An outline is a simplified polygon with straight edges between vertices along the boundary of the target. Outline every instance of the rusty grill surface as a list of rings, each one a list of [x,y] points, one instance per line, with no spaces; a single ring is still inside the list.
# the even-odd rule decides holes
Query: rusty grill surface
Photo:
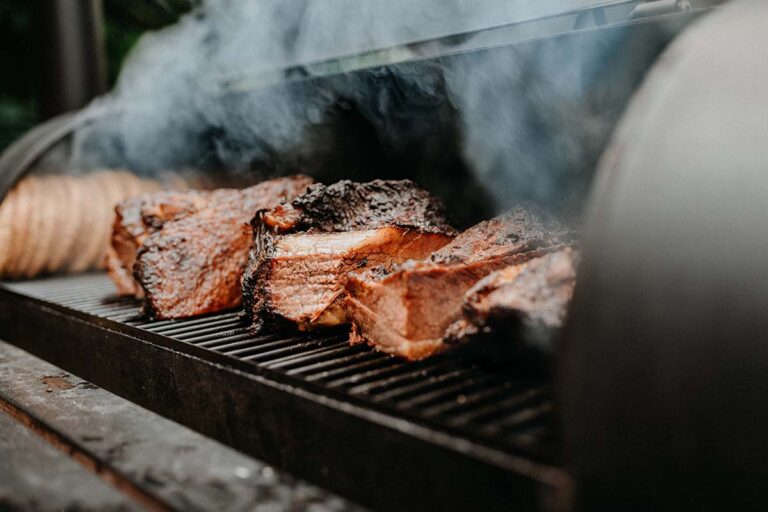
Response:
[[[348,405],[356,417],[361,412],[383,415],[408,435],[409,428],[426,429],[428,439],[447,438],[445,445],[513,473],[522,471],[524,480],[549,485],[557,480],[549,470],[556,472],[558,446],[552,428],[552,410],[549,385],[545,377],[522,376],[510,369],[486,368],[450,352],[421,362],[407,362],[382,354],[364,346],[349,346],[346,330],[320,331],[311,333],[277,332],[257,335],[251,332],[237,310],[184,320],[152,321],[140,317],[136,300],[115,297],[111,283],[103,273],[3,284],[4,306],[25,303],[25,322],[46,316],[55,319],[40,327],[48,337],[48,344],[31,347],[31,351],[45,352],[51,343],[68,343],[76,349],[77,340],[66,336],[56,337],[56,319],[76,315],[80,326],[73,330],[81,338],[89,337],[88,324],[99,326],[99,335],[120,338],[129,355],[143,338],[160,341],[175,354],[203,360],[263,379],[271,379],[297,393],[305,392],[337,401],[342,408]],[[24,348],[26,336],[11,317],[3,318],[1,335]],[[143,371],[140,366],[123,357],[133,373]],[[243,444],[223,439],[241,449]],[[96,382],[109,389],[111,382]],[[214,386],[209,393],[224,392]]]

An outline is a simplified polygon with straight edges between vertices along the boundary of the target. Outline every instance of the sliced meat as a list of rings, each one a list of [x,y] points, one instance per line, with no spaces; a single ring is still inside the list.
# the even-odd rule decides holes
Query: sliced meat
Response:
[[[346,323],[346,317],[342,304],[344,286],[349,276],[364,271],[371,266],[380,266],[386,269],[412,258],[423,258],[452,240],[455,231],[446,223],[443,204],[410,181],[375,181],[367,183],[339,182],[330,186],[316,185],[291,202],[259,213],[253,221],[255,239],[254,250],[243,280],[245,308],[257,329],[267,323],[289,322],[302,329]]]
[[[393,272],[378,270],[351,277],[347,284],[346,310],[353,324],[351,342],[365,342],[380,350],[414,360],[426,357],[447,348],[443,338],[447,327],[460,318],[465,293],[480,279],[496,270],[523,262],[562,247],[574,240],[574,232],[521,208],[507,214],[479,224],[461,234],[449,244],[434,253],[427,260],[406,262]]]
[[[272,246],[268,257],[260,268],[259,285],[254,291],[253,311],[258,311],[258,318],[280,318],[296,324],[301,329],[342,324],[347,322],[342,302],[345,281],[349,276],[362,271],[370,264],[390,269],[396,264],[412,258],[422,258],[449,242],[451,237],[445,234],[429,233],[398,227],[383,227],[378,229],[358,230],[349,232],[293,234],[278,238]]]
[[[115,208],[116,213],[110,246],[107,252],[107,271],[116,286],[119,295],[131,295],[141,298],[144,292],[133,277],[133,269],[138,251],[147,236],[160,230],[166,222],[180,219],[196,212],[205,207],[209,203],[212,196],[211,192],[193,191],[185,192],[156,192],[142,194],[120,202]],[[225,193],[238,194],[237,190],[230,190]]]
[[[144,312],[155,318],[178,318],[198,315],[236,307],[241,303],[242,295],[240,282],[252,242],[252,232],[247,223],[258,210],[273,207],[302,193],[311,183],[311,179],[303,175],[270,180],[242,190],[223,189],[208,194],[208,203],[195,212],[184,215],[167,216],[159,215],[151,219],[165,218],[165,222],[146,222],[153,232],[145,235],[136,256],[133,273],[144,297]],[[155,228],[157,223],[161,223],[160,228]],[[170,212],[166,207],[163,212]]]
[[[485,351],[502,354],[530,348],[545,352],[551,351],[554,334],[562,327],[576,282],[577,251],[568,247],[528,261],[519,265],[507,267],[491,274],[480,281],[466,293],[462,317],[447,330],[446,341],[450,343],[461,343],[474,340],[485,343],[496,343],[493,347],[480,347]]]

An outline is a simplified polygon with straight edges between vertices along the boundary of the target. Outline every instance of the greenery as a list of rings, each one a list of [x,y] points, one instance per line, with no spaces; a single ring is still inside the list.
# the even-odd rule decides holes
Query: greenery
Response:
[[[38,105],[41,54],[46,49],[40,48],[37,24],[37,12],[40,2],[31,2],[27,0],[1,0],[0,5],[0,59],[5,69],[0,78],[0,151],[40,120]],[[118,74],[122,61],[143,32],[160,28],[176,21],[180,15],[194,7],[198,3],[193,0],[134,0],[130,2],[119,0],[103,0],[105,47],[107,58],[109,84],[113,84]]]
[[[4,147],[26,129],[37,121],[35,90],[34,84],[39,80],[34,65],[34,60],[37,54],[30,28],[32,24],[31,4],[21,0],[0,1],[0,59],[5,69],[0,80],[0,149]]]

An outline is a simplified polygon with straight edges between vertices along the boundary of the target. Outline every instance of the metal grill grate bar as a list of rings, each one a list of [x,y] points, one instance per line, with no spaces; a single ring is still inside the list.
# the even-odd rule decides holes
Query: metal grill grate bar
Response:
[[[451,404],[455,402],[460,402],[466,399],[466,394],[479,389],[488,388],[494,385],[494,376],[482,375],[478,377],[474,376],[466,379],[460,379],[452,385],[442,386],[432,391],[424,390],[417,394],[409,398],[401,399],[401,406],[405,408],[413,408],[418,407],[424,409],[442,404]]]
[[[309,349],[311,347],[316,347],[322,344],[322,340],[308,340],[300,338],[291,338],[275,342],[270,346],[265,345],[261,348],[265,349],[241,358],[244,360],[261,363],[265,363],[283,358],[291,354],[297,354]]]
[[[172,337],[179,338],[184,335],[189,334],[194,336],[211,332],[215,332],[227,328],[241,325],[243,323],[237,318],[211,318],[209,322],[195,325],[185,325],[167,329],[154,331]]]
[[[269,351],[276,348],[294,345],[299,341],[295,338],[286,338],[278,336],[269,336],[254,337],[249,334],[245,335],[247,340],[252,340],[255,345],[252,353]],[[217,341],[216,343],[212,342],[201,343],[199,346],[203,346],[207,348],[224,351],[228,345],[229,341],[238,340],[240,337],[235,337],[224,340],[227,343],[221,344]]]
[[[302,368],[301,371],[296,371],[293,373],[303,375],[309,380],[317,380],[312,378],[313,375],[321,375],[328,374],[330,370],[348,369],[352,366],[357,366],[356,363],[380,360],[384,358],[379,354],[372,353],[369,351],[362,351],[359,353],[344,359],[335,359],[324,361]]]
[[[240,316],[241,312],[232,312],[228,313],[222,313],[211,316],[207,316],[183,319],[163,320],[146,320],[141,327],[149,331],[161,334],[168,328],[172,329],[179,326],[188,326],[205,324],[213,320],[236,317]]]
[[[198,346],[204,346],[213,350],[231,355],[235,355],[238,349],[249,346],[257,346],[264,338],[256,338],[250,333],[247,332],[239,335],[234,335],[215,342],[206,342],[198,344]]]
[[[339,349],[330,350],[323,354],[308,358],[304,358],[290,365],[287,365],[282,368],[287,370],[287,374],[292,375],[296,375],[304,373],[310,368],[314,368],[323,364],[342,364],[363,352],[357,347],[351,347],[343,340]]]
[[[266,343],[261,339],[250,341],[251,346],[241,347],[231,351],[227,350],[226,353],[233,356],[242,357],[248,355],[254,355],[263,354],[271,351],[276,348],[282,347],[291,346],[296,344],[296,340],[290,339],[287,340],[281,339],[274,341],[267,341]]]
[[[546,387],[539,387],[530,389],[517,393],[512,393],[504,399],[494,402],[483,407],[472,409],[460,415],[454,417],[449,420],[452,425],[459,425],[471,423],[488,423],[498,418],[509,414],[511,410],[516,410],[528,404],[532,404],[543,399],[548,391]]]
[[[504,384],[480,389],[476,391],[465,393],[461,399],[454,403],[447,403],[425,408],[423,412],[429,416],[438,416],[455,417],[483,406],[497,402],[499,400],[513,389],[521,390],[522,389],[506,381]]]
[[[371,395],[382,393],[395,388],[432,377],[438,374],[439,370],[449,369],[454,367],[454,362],[443,358],[440,360],[429,360],[411,364],[403,364],[398,366],[391,376],[381,379],[373,380],[361,385],[356,386],[350,389],[350,393]]]
[[[398,414],[406,414],[505,446],[545,451],[544,444],[550,432],[551,410],[548,388],[541,379],[517,378],[502,371],[480,368],[449,353],[419,362],[407,362],[373,350],[366,345],[349,345],[346,330],[308,333],[292,332],[254,333],[239,310],[179,320],[153,320],[142,317],[135,299],[115,297],[110,283],[102,276],[82,276],[75,278],[58,278],[12,284],[8,287],[30,296],[166,337],[260,367],[328,390]]]
[[[335,387],[339,385],[338,383],[354,377],[364,370],[372,371],[373,370],[391,366],[392,361],[389,357],[382,354],[373,354],[370,360],[367,360],[347,366],[343,366],[337,369],[321,372],[317,374],[308,374],[307,379],[311,381],[315,380],[324,382],[331,387]]]
[[[386,365],[379,368],[376,368],[338,380],[334,384],[340,387],[348,387],[352,393],[361,393],[365,392],[366,387],[361,387],[368,383],[375,382],[379,379],[385,378],[406,371],[409,365],[402,361],[394,359],[388,359]]]
[[[140,318],[135,311],[126,312],[126,313],[110,315],[105,315],[104,318],[115,321],[123,323],[127,323],[131,321],[134,321]]]
[[[342,353],[349,350],[349,348],[345,340],[337,340],[328,346],[328,345],[319,348],[298,354],[293,354],[285,357],[276,359],[266,363],[265,366],[272,369],[287,369],[310,362],[314,362],[321,358],[336,354]]]
[[[247,333],[248,329],[242,327],[238,327],[238,324],[229,324],[213,328],[203,329],[197,332],[191,332],[180,335],[170,336],[172,338],[194,344],[199,344],[205,342],[225,340],[231,337]]]
[[[549,402],[544,402],[536,406],[529,407],[514,414],[505,417],[497,422],[486,426],[483,430],[488,434],[494,435],[499,431],[503,429],[508,432],[520,429],[532,422],[537,422],[542,416],[552,414],[552,404]]]
[[[415,379],[413,383],[403,386],[399,386],[386,392],[377,395],[376,400],[400,400],[412,398],[418,396],[424,392],[431,391],[437,389],[444,389],[446,385],[461,381],[465,382],[470,378],[472,374],[463,369],[457,369],[452,371],[441,373],[427,380]]]

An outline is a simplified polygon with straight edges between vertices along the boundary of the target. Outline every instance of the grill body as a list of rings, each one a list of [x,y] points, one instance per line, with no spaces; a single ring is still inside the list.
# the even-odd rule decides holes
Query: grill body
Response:
[[[179,321],[148,321],[140,317],[136,300],[115,298],[106,275],[82,275],[3,285],[0,289],[0,336],[15,344],[109,390],[234,447],[357,500],[384,509],[464,509],[482,504],[484,509],[537,508],[559,502],[569,484],[558,467],[558,443],[553,424],[547,378],[481,367],[452,353],[410,364],[361,346],[349,346],[346,331],[253,334],[236,311]]]
[[[768,4],[759,0],[736,0],[690,28],[676,40],[654,66],[621,121],[599,169],[582,242],[583,260],[565,334],[560,391],[570,472],[579,491],[576,499],[583,510],[766,510],[766,449],[768,330],[768,268],[764,262],[768,245],[766,195],[768,188],[768,66]]]

